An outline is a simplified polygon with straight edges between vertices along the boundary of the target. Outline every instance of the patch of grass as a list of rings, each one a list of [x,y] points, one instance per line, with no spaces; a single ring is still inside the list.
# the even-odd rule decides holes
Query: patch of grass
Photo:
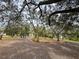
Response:
[[[15,40],[19,38],[17,36],[13,37],[6,35],[4,35],[2,39],[3,40]]]
[[[63,41],[68,42],[72,42],[76,43],[79,42],[79,41],[72,40],[66,39]]]
[[[47,43],[48,42],[52,42],[53,40],[53,38],[43,37],[39,37],[39,42],[43,42]],[[33,41],[36,41],[37,39],[38,38],[33,38]]]
[[[46,37],[40,37],[39,40],[41,42],[52,42],[53,40],[53,39]]]
[[[2,40],[12,40],[12,37],[7,35],[3,36]]]

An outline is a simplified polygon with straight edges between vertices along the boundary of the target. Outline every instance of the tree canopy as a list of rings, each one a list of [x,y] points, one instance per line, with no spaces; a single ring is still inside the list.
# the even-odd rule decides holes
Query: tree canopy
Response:
[[[39,1],[35,0],[0,0],[0,21],[1,23],[4,22],[3,25],[4,23],[6,27],[10,27],[11,28],[10,26],[17,26],[17,28],[21,26],[23,26],[26,24],[23,24],[27,22],[30,23],[33,27],[35,31],[35,27],[37,27],[36,24],[39,24],[39,26],[41,25],[45,27],[47,26],[51,27],[49,28],[52,29],[53,33],[58,37],[64,33],[69,31],[70,29],[75,28],[75,25],[77,29],[79,25],[79,12],[78,14],[79,10],[79,1],[77,0],[41,0],[43,1],[37,0]]]

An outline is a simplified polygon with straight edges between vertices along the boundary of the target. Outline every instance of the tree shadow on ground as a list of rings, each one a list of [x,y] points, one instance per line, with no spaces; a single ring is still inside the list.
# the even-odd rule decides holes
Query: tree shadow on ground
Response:
[[[53,52],[57,55],[66,57],[70,57],[68,58],[71,59],[79,59],[79,43],[74,43],[66,42],[63,44],[52,44],[48,45],[48,49],[49,48],[51,52]],[[67,58],[65,58],[67,59],[69,59]]]
[[[46,43],[48,44],[44,43],[37,43],[31,42],[27,40],[20,40],[17,42],[12,44],[12,45],[1,48],[0,46],[0,59],[79,59],[79,43],[76,43],[66,42],[62,44],[56,43],[58,44],[50,44]]]
[[[6,47],[1,48],[0,51],[1,49],[0,54],[0,59],[51,59],[49,53],[48,55],[47,49],[46,49],[42,46],[40,44],[36,44],[30,43],[28,41],[28,43],[22,40],[20,41],[22,42],[18,42]]]

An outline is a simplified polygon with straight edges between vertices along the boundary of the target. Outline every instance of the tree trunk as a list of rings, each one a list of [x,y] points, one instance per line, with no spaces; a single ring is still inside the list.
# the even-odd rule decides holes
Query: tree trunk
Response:
[[[35,42],[39,42],[39,37],[37,33],[35,33],[35,37],[34,40]]]
[[[4,35],[0,35],[0,40],[2,40],[2,36]]]
[[[39,42],[39,37],[37,33],[36,38],[36,42]]]
[[[59,34],[57,34],[56,37],[57,37],[57,41],[60,41]]]

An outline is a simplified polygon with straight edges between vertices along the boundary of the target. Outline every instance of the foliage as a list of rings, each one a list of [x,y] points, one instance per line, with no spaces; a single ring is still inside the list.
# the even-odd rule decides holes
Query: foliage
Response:
[[[29,30],[30,30],[28,25],[24,26],[19,26],[21,25],[17,26],[13,25],[15,26],[6,27],[6,29],[4,31],[6,34],[12,36],[12,37],[16,35],[24,36],[29,35]]]
[[[79,1],[77,0],[65,0],[67,1],[63,0],[49,0],[39,1],[39,2],[38,4],[35,0],[31,0],[30,2],[26,0],[25,0],[21,2],[19,2],[18,0],[15,1],[16,0],[5,0],[7,1],[3,0],[3,1],[1,0],[0,3],[1,1],[0,10],[0,19],[3,20],[4,23],[8,25],[5,25],[6,28],[4,32],[8,35],[14,36],[19,34],[20,36],[24,36],[28,34],[29,34],[30,31],[29,26],[22,24],[27,22],[24,21],[28,20],[31,25],[35,36],[37,37],[41,36],[48,37],[56,37],[59,42],[60,36],[63,36],[64,38],[67,37],[72,40],[74,40],[75,37],[75,40],[78,40],[79,32],[78,34],[79,30],[76,28],[75,27],[76,25],[79,26],[79,13],[76,12],[79,12]],[[20,3],[23,3],[19,5],[18,6],[17,1]],[[4,1],[4,5],[3,3]],[[19,8],[20,7],[22,8]]]
[[[12,36],[12,37],[18,34],[19,34],[19,30],[21,30],[17,27],[9,27],[7,28],[6,28],[4,32],[8,35]]]
[[[30,30],[29,26],[25,26],[24,28],[23,26],[19,32],[21,33],[19,33],[21,37],[28,36],[30,32]]]

